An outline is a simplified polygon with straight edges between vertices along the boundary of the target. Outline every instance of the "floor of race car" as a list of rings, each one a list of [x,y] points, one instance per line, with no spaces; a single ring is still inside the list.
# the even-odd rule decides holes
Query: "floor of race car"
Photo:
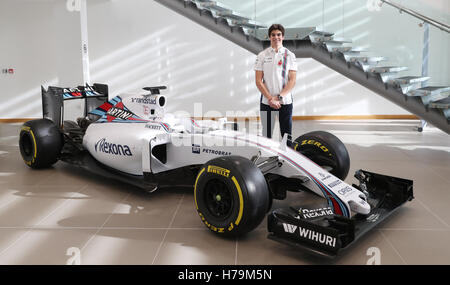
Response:
[[[224,264],[230,265],[259,264],[448,264],[450,260],[450,188],[450,136],[432,127],[419,134],[414,128],[419,125],[419,121],[395,121],[376,120],[370,121],[295,121],[293,133],[298,135],[313,130],[325,130],[333,133],[343,140],[349,151],[351,159],[351,170],[347,182],[356,182],[353,176],[354,170],[361,169],[414,180],[414,200],[408,203],[351,247],[332,260],[315,257],[285,245],[267,239],[266,220],[255,230],[243,238],[229,240],[218,237],[205,228],[194,210],[192,188],[181,187],[165,188],[151,194],[144,193],[139,189],[120,183],[99,178],[60,162],[51,169],[35,171],[28,168],[22,161],[18,148],[18,136],[20,124],[0,124],[0,264]],[[292,204],[304,198],[304,194],[289,194],[289,201],[274,201],[274,208]]]

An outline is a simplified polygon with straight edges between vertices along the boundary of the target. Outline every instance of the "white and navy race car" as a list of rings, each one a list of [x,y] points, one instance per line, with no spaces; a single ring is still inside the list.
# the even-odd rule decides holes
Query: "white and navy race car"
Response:
[[[413,183],[409,180],[358,170],[355,175],[359,185],[349,185],[345,181],[350,165],[349,155],[343,143],[334,135],[321,131],[307,133],[292,141],[286,135],[281,142],[255,135],[239,132],[236,123],[228,123],[226,118],[215,121],[196,121],[188,117],[179,117],[163,112],[167,101],[160,93],[164,86],[146,87],[142,93],[120,95],[108,100],[108,85],[95,84],[74,88],[42,87],[43,118],[26,122],[21,128],[19,145],[21,154],[26,164],[32,168],[42,168],[49,167],[60,160],[109,178],[118,179],[142,188],[150,192],[157,190],[162,181],[183,181],[194,187],[195,208],[201,220],[212,232],[226,236],[241,236],[256,228],[268,213],[268,238],[299,247],[321,255],[334,256],[384,219],[402,204],[413,199]],[[307,192],[323,197],[318,205],[304,205],[272,210],[272,199],[287,199],[286,191]],[[84,116],[75,121],[64,121],[64,100],[85,99]]]

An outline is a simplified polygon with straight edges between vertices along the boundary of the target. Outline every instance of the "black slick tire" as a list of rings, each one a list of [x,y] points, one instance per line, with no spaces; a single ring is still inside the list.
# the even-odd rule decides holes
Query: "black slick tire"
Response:
[[[323,131],[314,131],[300,136],[294,140],[292,147],[299,152],[343,181],[347,177],[350,167],[350,158],[347,150],[343,142],[338,139],[337,137],[330,133]]]
[[[63,138],[61,133],[55,124],[51,120],[45,119],[40,119],[36,120],[32,120],[27,122],[22,125],[19,136],[19,144],[20,152],[24,161],[29,167],[37,169],[50,167],[52,165],[57,162],[60,153],[63,145]]]
[[[202,221],[211,231],[228,237],[241,236],[249,232],[258,226],[264,218],[269,206],[269,192],[267,184],[263,174],[251,161],[243,157],[237,156],[227,156],[213,159],[204,164],[201,168],[197,176],[194,189],[194,198],[197,211]]]

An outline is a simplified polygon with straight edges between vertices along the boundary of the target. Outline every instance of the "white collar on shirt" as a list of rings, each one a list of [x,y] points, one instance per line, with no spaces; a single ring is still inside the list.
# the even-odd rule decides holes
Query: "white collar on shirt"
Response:
[[[271,47],[269,47],[270,51],[274,53],[280,53],[284,53],[285,47],[284,48],[283,46],[279,48],[278,52],[273,48]]]

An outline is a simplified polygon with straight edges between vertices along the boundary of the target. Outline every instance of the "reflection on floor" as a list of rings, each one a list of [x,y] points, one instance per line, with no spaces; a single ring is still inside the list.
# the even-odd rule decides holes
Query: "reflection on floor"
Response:
[[[351,157],[351,173],[360,168],[389,175],[413,179],[416,198],[334,260],[324,260],[267,239],[265,221],[254,231],[242,238],[231,240],[218,237],[205,228],[194,210],[192,188],[167,188],[148,194],[128,185],[103,179],[82,171],[75,170],[60,161],[52,168],[38,171],[29,169],[22,161],[18,149],[18,135],[20,124],[0,124],[0,264],[223,264],[366,264],[371,262],[374,247],[379,250],[381,264],[448,264],[450,259],[450,206],[450,136],[432,128],[419,133],[414,130],[419,121],[301,121],[294,122],[294,134],[298,135],[313,130],[324,130],[332,132],[345,142]],[[293,193],[288,195],[288,201],[275,201],[273,207],[294,203],[300,198]],[[356,182],[350,174],[347,182]]]

